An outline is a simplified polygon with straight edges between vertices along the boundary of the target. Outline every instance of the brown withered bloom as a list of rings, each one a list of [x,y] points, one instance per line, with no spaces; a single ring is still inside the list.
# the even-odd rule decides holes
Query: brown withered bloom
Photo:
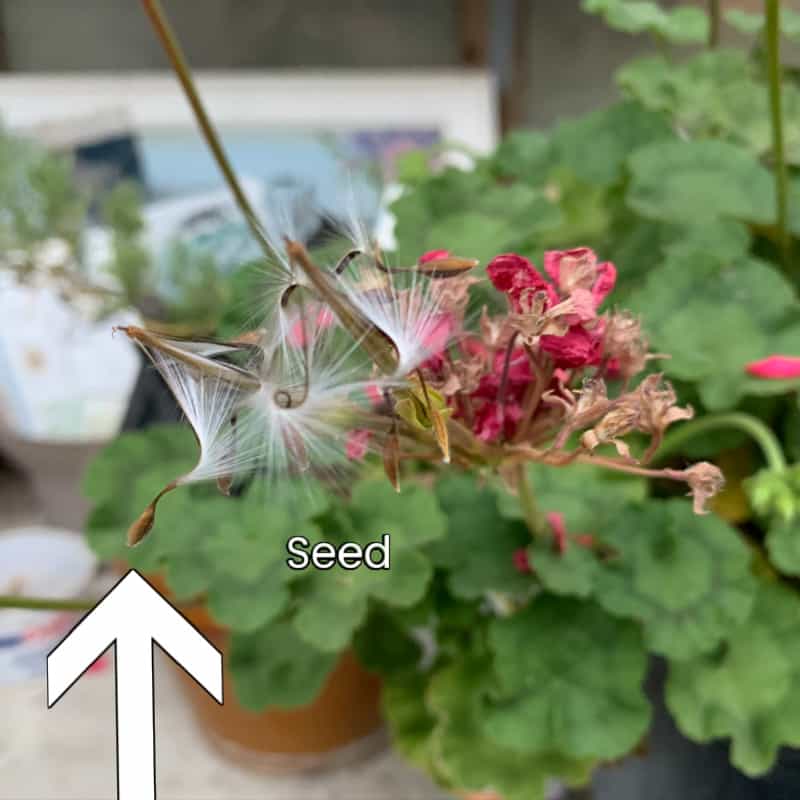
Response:
[[[642,332],[640,320],[628,311],[610,313],[605,319],[604,342],[604,354],[608,363],[621,378],[626,381],[638,374],[644,369],[648,361],[655,357],[648,353],[648,343]]]
[[[665,431],[672,423],[693,418],[694,412],[691,406],[682,407],[676,406],[677,398],[674,389],[670,383],[664,380],[662,374],[658,373],[647,376],[639,386],[636,393],[640,399],[640,416],[637,426],[638,430],[651,436],[651,443],[643,457],[643,461],[647,462],[654,455],[661,443]]]
[[[698,514],[708,514],[707,502],[717,494],[725,485],[724,475],[718,467],[708,462],[699,462],[683,471],[683,478],[687,483],[690,489],[690,493],[693,498],[693,511]]]

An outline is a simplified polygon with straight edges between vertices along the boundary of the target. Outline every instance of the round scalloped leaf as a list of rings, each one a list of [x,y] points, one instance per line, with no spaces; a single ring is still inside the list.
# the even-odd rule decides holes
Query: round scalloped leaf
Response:
[[[569,169],[575,176],[593,185],[607,186],[614,183],[622,177],[622,169],[631,152],[650,143],[673,139],[674,135],[664,117],[632,102],[624,102],[560,124],[553,134],[552,145],[560,166]]]
[[[490,641],[499,685],[494,700],[483,712],[484,727],[488,736],[499,745],[521,754],[533,754],[554,750],[576,759],[609,759],[622,756],[634,748],[647,730],[651,710],[641,687],[648,661],[637,624],[610,616],[593,602],[542,595],[534,600],[528,608],[510,617],[494,621],[490,629]]]
[[[282,621],[267,626],[253,633],[234,633],[231,638],[230,654],[227,661],[237,698],[246,709],[258,713],[268,707],[288,708],[308,704],[314,700],[337,661],[338,654],[320,652],[302,640],[287,621]]]
[[[631,501],[643,500],[646,493],[646,483],[642,479],[618,474],[587,464],[572,464],[567,469],[538,464],[531,464],[528,468],[528,479],[535,494],[538,505],[542,512],[557,512],[563,514],[567,531],[571,534],[591,534],[606,528],[625,504]],[[496,486],[499,512],[504,516],[513,519],[523,519],[523,513],[517,497],[509,492],[504,486]]]
[[[436,483],[436,495],[448,519],[448,532],[445,538],[431,546],[428,551],[435,565],[446,568],[448,586],[455,597],[469,599],[481,597],[488,591],[522,592],[531,586],[530,576],[521,575],[514,567],[513,555],[515,550],[525,546],[530,540],[530,535],[522,523],[503,518],[498,511],[497,500],[492,490],[480,484],[475,476],[450,474]]]
[[[728,639],[714,651],[685,662],[671,664],[666,690],[667,705],[681,730],[692,739],[704,742],[723,737],[731,737],[731,761],[737,768],[750,775],[762,774],[771,768],[781,746],[800,746],[800,600],[795,592],[779,585],[763,582],[759,589],[751,618],[730,633]]]
[[[589,549],[573,542],[569,543],[563,553],[554,548],[552,543],[538,540],[527,548],[528,563],[545,588],[554,594],[587,597],[592,593],[594,586],[594,578],[599,568],[597,556]]]
[[[752,222],[771,223],[775,217],[775,206],[773,180],[769,171],[747,150],[731,143],[716,140],[690,141],[674,140],[654,143],[636,151],[628,160],[632,178],[627,197],[628,204],[643,216],[676,222],[691,223],[714,220],[719,217],[734,217]]]
[[[437,721],[431,736],[434,772],[450,786],[464,792],[495,791],[506,800],[544,800],[549,780],[557,777],[572,785],[581,785],[589,779],[593,762],[589,760],[575,760],[555,751],[553,747],[535,755],[527,754],[502,746],[486,735],[481,724],[483,713],[481,697],[490,676],[487,663],[474,659],[470,659],[440,669],[431,680],[426,697],[427,707]]]
[[[757,583],[750,572],[751,553],[735,529],[714,515],[695,516],[689,503],[681,498],[625,509],[617,518],[616,525],[601,537],[617,554],[595,575],[595,599],[610,613],[642,621],[647,648],[674,659],[686,659],[711,650],[749,615]]]
[[[766,542],[772,564],[785,574],[795,576],[800,576],[800,517],[790,521],[778,522],[771,527],[767,535]]]
[[[671,354],[660,366],[669,377],[696,382],[703,404],[714,410],[734,407],[743,394],[779,394],[788,391],[783,382],[759,380],[746,375],[745,365],[797,340],[797,327],[786,327],[787,320],[797,316],[800,307],[791,284],[770,264],[753,258],[726,258],[708,250],[677,248],[656,268],[651,271],[643,287],[630,297],[630,308],[643,316],[653,349]]]
[[[422,599],[433,574],[433,568],[429,559],[419,548],[442,537],[446,529],[447,521],[433,493],[418,486],[408,486],[399,494],[384,480],[365,480],[356,485],[350,502],[339,511],[336,533],[324,532],[326,539],[337,545],[349,540],[365,546],[387,534],[390,538],[390,569],[375,570],[364,567],[348,570],[336,565],[326,570],[312,570],[303,577],[302,601],[293,621],[299,634],[312,645],[328,652],[335,652],[347,645],[353,634],[365,619],[370,598],[378,599],[391,606],[404,608],[412,606]]]

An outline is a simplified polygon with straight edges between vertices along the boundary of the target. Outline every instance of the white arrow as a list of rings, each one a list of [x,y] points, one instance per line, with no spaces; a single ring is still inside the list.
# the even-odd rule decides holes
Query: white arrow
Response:
[[[219,703],[223,702],[222,673],[222,655],[198,631],[136,572],[131,569],[76,626],[49,655],[47,661],[47,688],[48,708],[52,707],[98,657],[114,643],[116,648],[117,800],[155,800],[155,715],[153,695],[153,642],[157,643]]]

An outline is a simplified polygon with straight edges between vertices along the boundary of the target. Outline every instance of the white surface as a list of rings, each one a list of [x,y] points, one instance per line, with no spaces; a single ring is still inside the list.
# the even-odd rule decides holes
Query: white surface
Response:
[[[156,748],[158,800],[443,800],[447,797],[393,754],[387,753],[347,769],[311,776],[269,776],[245,770],[219,756],[208,744],[195,721],[166,659],[158,654],[156,662]],[[108,800],[116,795],[113,668],[98,674],[83,676],[51,711],[46,709],[44,686],[0,687],[0,734],[12,724],[17,729],[12,750],[0,755],[0,800]]]
[[[413,128],[431,126],[441,130],[443,138],[487,154],[494,146],[498,128],[493,95],[493,80],[488,72],[473,70],[443,70],[419,72],[388,71],[369,74],[351,71],[304,71],[240,72],[197,72],[197,85],[215,125],[337,128],[341,129],[386,127]],[[54,120],[124,109],[136,129],[194,126],[194,117],[174,77],[169,73],[122,73],[102,75],[18,75],[0,78],[0,116],[10,128],[28,128]]]
[[[25,595],[68,598],[80,593],[89,584],[97,561],[80,535],[48,526],[32,525],[0,531],[0,594],[13,592]],[[44,677],[46,655],[74,622],[74,616],[70,614],[16,610],[0,610],[0,684]]]
[[[0,277],[0,420],[22,437],[40,440],[101,441],[118,430],[141,363],[134,346],[123,337],[112,338],[112,326],[136,323],[138,317],[130,312],[121,312],[98,322],[83,314],[80,309],[59,297],[56,288],[48,286],[31,287],[18,285],[8,275]]]
[[[119,781],[118,800],[154,800],[154,698],[153,643],[154,639],[185,670],[221,704],[223,700],[222,654],[135,572],[129,572],[58,646],[48,658],[48,707],[56,704],[113,641],[116,661],[117,753]]]

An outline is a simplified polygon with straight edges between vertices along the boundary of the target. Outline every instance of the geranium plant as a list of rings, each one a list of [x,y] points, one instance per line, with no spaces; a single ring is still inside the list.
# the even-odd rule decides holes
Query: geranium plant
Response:
[[[309,702],[341,651],[351,644],[366,666],[384,675],[386,711],[398,749],[447,787],[460,791],[494,790],[507,800],[542,798],[549,777],[582,785],[596,766],[636,752],[646,736],[652,711],[642,688],[649,653],[668,661],[667,705],[683,732],[700,742],[728,736],[733,764],[751,775],[769,770],[781,745],[800,745],[793,702],[800,603],[788,575],[799,573],[797,478],[768,424],[798,417],[785,377],[800,316],[793,282],[786,137],[764,143],[759,127],[729,123],[738,97],[768,96],[759,59],[715,49],[674,67],[653,59],[623,69],[626,102],[542,134],[515,134],[472,170],[434,169],[420,153],[405,162],[406,194],[396,203],[398,251],[386,255],[359,229],[339,259],[323,264],[295,239],[267,234],[237,184],[157,1],[145,1],[219,164],[268,260],[262,327],[226,341],[182,340],[135,326],[123,330],[152,357],[184,411],[196,442],[182,429],[157,429],[120,438],[90,473],[86,487],[98,503],[89,527],[99,550],[146,570],[162,570],[179,598],[204,597],[213,615],[233,630],[230,666],[239,698],[252,708]],[[365,542],[386,531],[392,535],[392,569],[291,572],[285,565],[285,539],[298,531],[312,541]],[[702,10],[665,12],[652,3],[586,2],[617,26],[678,43],[717,38]],[[748,485],[761,528],[732,526],[751,514],[739,491],[740,463],[748,458],[765,469]],[[720,467],[692,456],[733,464],[733,491],[724,490]],[[771,13],[766,40],[774,57],[778,17]],[[761,447],[759,456],[744,443],[747,434]],[[778,180],[760,160],[769,155]]]

